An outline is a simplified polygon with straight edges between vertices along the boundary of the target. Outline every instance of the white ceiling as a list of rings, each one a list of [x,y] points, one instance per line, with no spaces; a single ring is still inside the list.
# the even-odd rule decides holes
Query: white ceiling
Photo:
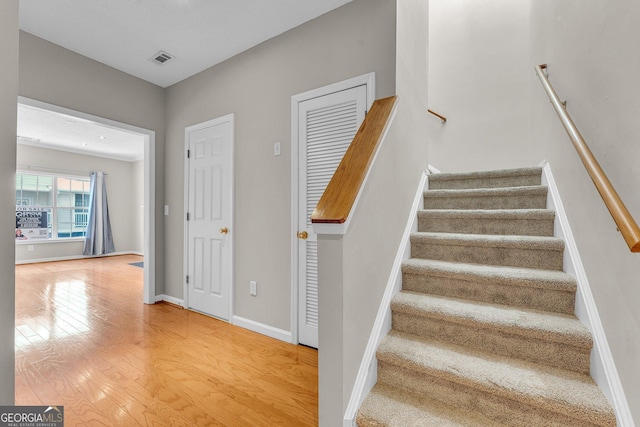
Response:
[[[352,0],[60,0],[20,0],[20,29],[120,70],[163,87],[167,87],[344,4]],[[158,51],[164,51],[176,58],[162,65],[158,65],[150,60]]]
[[[144,140],[143,136],[84,119],[26,105],[18,104],[17,142],[21,144],[70,152],[127,161],[137,161],[144,158]]]
[[[167,87],[344,4],[352,0],[54,0],[20,0],[20,29],[122,71],[163,87]],[[88,121],[20,104],[18,111],[18,143],[131,161],[142,159],[144,146],[140,136]],[[168,53],[175,58],[159,66],[150,60],[160,51]]]

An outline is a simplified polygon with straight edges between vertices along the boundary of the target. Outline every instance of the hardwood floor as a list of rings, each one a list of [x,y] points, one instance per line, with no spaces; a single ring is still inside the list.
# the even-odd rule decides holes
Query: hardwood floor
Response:
[[[66,426],[102,425],[107,426],[317,426],[317,352],[309,348],[287,344],[170,304],[143,305],[142,300],[142,269],[127,264],[143,260],[135,255],[16,266],[16,405],[64,405]]]

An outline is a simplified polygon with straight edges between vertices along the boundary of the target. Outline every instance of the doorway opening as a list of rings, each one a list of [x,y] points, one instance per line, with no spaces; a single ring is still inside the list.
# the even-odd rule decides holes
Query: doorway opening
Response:
[[[22,135],[20,122],[18,126],[18,142],[31,150],[27,155],[19,158],[17,168],[30,175],[58,177],[64,176],[72,180],[83,172],[82,165],[75,167],[67,163],[59,167],[55,164],[47,165],[43,163],[31,167],[28,155],[36,155],[38,148],[56,150],[62,153],[69,153],[69,157],[85,152],[86,155],[116,158],[126,156],[115,149],[116,143],[109,145],[109,138],[118,139],[117,134],[130,135],[132,141],[137,141],[142,147],[142,159],[138,159],[137,175],[142,175],[143,187],[138,202],[142,202],[131,216],[131,221],[138,221],[143,230],[140,240],[144,274],[143,303],[152,304],[156,302],[155,289],[155,132],[150,130],[35,100],[23,97],[18,97],[18,109],[31,112],[42,120],[51,123],[39,123],[37,128],[41,130],[49,126],[58,126],[58,132],[68,131],[68,138],[56,138],[60,140],[67,140],[65,144],[44,138],[37,136],[37,130]],[[76,199],[69,207],[70,222],[68,236],[63,233],[56,236],[73,238],[77,223],[82,222],[83,216]],[[89,129],[101,129],[104,134],[97,134],[97,140],[78,141],[73,134],[74,130],[81,134]],[[36,246],[23,243],[29,252],[35,250]],[[94,145],[92,154],[89,143]],[[46,181],[43,189],[47,189]],[[83,257],[77,254],[76,258]]]

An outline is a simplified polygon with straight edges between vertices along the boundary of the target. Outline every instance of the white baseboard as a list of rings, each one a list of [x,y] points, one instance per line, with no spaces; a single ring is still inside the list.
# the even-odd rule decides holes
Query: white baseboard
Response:
[[[544,161],[540,166],[543,167],[542,182],[549,189],[547,206],[556,212],[555,229],[555,236],[563,238],[565,243],[564,264],[564,271],[576,278],[578,287],[576,297],[576,315],[592,333],[594,345],[591,354],[591,375],[613,406],[619,427],[634,427],[635,425],[611,352],[583,264],[582,264],[578,249],[554,178],[548,161]]]
[[[292,343],[292,336],[291,332],[280,329],[267,325],[248,319],[234,315],[231,320],[231,324],[271,337],[288,343]],[[179,299],[165,294],[161,294],[155,296],[155,302],[164,301],[183,307],[185,302],[181,299]]]
[[[107,254],[101,255],[92,256],[78,255],[73,255],[60,257],[42,258],[38,259],[20,260],[15,260],[15,265],[19,265],[28,264],[50,262],[65,261],[85,259],[105,257],[125,255],[143,255],[137,252],[127,251],[123,252],[115,252]]]
[[[290,331],[287,331],[267,325],[248,319],[239,316],[233,315],[231,321],[232,324],[282,341],[289,343],[292,343],[292,335]]]
[[[380,341],[391,329],[391,316],[390,305],[392,297],[402,288],[402,277],[401,268],[402,262],[410,257],[410,236],[412,232],[417,231],[417,211],[423,208],[424,192],[428,185],[428,178],[426,170],[422,175],[404,231],[378,311],[360,366],[343,420],[343,427],[352,427],[356,425],[355,420],[356,414],[364,399],[376,383],[377,379],[377,361],[375,354]]]
[[[181,299],[164,294],[160,294],[155,296],[155,302],[159,302],[164,301],[183,307],[185,302]]]

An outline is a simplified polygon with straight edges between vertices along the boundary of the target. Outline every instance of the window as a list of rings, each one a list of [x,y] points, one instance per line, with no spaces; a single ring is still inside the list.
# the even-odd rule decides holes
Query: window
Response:
[[[77,227],[81,227],[86,229],[88,222],[88,214],[89,198],[89,194],[83,193],[75,193],[74,196],[76,209],[74,209],[74,222]]]
[[[89,188],[90,178],[48,175],[18,172],[16,176],[16,240],[49,239],[61,239],[85,236],[88,222]]]

